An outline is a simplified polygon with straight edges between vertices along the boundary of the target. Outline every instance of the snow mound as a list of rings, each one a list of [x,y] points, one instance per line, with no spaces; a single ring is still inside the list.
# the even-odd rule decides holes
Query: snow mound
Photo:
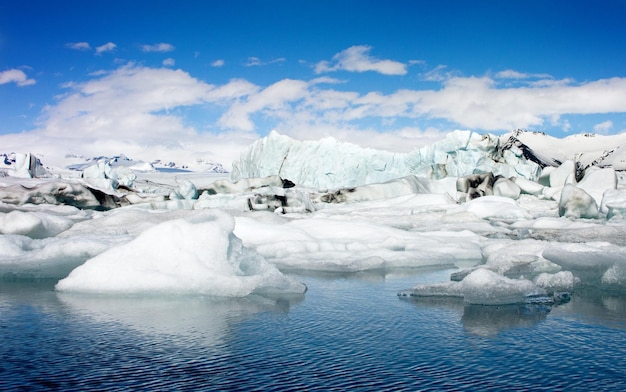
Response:
[[[307,289],[304,285],[285,276],[255,253],[243,247],[241,241],[233,234],[234,218],[228,214],[215,209],[196,214],[185,219],[176,219],[164,222],[146,230],[133,240],[123,245],[109,249],[78,267],[56,285],[56,290],[102,293],[151,293],[196,294],[230,297],[241,297],[254,293],[302,293]]]

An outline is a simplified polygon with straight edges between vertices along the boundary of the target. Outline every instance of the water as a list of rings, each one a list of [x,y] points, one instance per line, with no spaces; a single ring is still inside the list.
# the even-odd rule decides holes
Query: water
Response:
[[[415,284],[445,280],[451,272],[419,270],[381,274],[296,276],[310,287],[304,296],[281,298],[214,299],[201,297],[102,297],[54,293],[53,282],[0,282],[0,390],[9,390],[317,390],[512,390],[626,390],[626,297],[585,291],[573,296],[571,302],[557,307],[502,306],[498,307],[466,306],[455,300],[416,301],[397,298],[396,293]]]

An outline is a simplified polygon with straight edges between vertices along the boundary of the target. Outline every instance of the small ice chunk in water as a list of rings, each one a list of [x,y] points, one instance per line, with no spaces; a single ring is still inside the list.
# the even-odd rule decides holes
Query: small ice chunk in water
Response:
[[[534,280],[535,284],[540,287],[544,288],[549,291],[554,292],[571,292],[574,288],[575,284],[578,283],[578,279],[574,276],[572,272],[568,271],[561,271],[554,274],[547,273],[543,273],[537,276]]]
[[[485,305],[500,305],[524,303],[536,301],[537,298],[544,298],[549,301],[547,291],[526,279],[510,279],[490,270],[483,268],[479,268],[468,274],[460,283],[455,281],[432,284],[418,285],[407,291],[400,292],[399,296],[426,297],[440,296],[445,297],[462,297],[466,303]]]
[[[546,294],[545,290],[538,287],[530,281],[525,279],[513,279],[507,278],[487,269],[481,268],[472,272],[464,279],[460,282],[465,302],[473,304],[493,305],[523,303],[530,296]]]

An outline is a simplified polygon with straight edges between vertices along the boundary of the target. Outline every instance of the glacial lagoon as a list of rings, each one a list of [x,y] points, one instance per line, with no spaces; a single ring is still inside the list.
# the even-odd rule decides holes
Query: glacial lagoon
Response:
[[[0,390],[264,390],[492,390],[625,390],[626,378],[626,296],[588,289],[574,292],[569,302],[554,307],[546,304],[491,306],[465,304],[459,299],[428,298],[416,299],[398,297],[397,293],[416,284],[445,281],[455,269],[414,269],[360,273],[300,273],[292,276],[309,287],[305,295],[255,296],[233,299],[202,296],[167,296],[151,295],[118,296],[54,292],[55,280],[4,280],[0,282]]]

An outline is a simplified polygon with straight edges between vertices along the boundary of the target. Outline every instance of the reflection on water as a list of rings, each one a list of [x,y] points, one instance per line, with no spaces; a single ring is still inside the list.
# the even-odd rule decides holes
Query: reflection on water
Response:
[[[583,289],[575,292],[570,303],[555,309],[554,313],[568,317],[573,317],[585,320],[585,322],[626,330],[626,293],[599,290],[591,288]]]
[[[492,306],[469,304],[464,303],[463,298],[409,297],[399,297],[400,299],[412,302],[418,306],[437,307],[449,309],[457,311],[461,314],[461,321],[466,332],[473,335],[484,336],[496,335],[501,332],[512,328],[529,327],[546,319],[551,310],[550,306],[538,304],[517,304]]]
[[[73,293],[57,293],[58,300],[71,312],[82,317],[86,316],[98,323],[119,323],[140,333],[151,335],[165,335],[198,343],[208,347],[221,343],[228,333],[230,325],[241,321],[259,312],[288,312],[290,307],[304,300],[304,295],[295,295],[272,298],[257,296],[251,296],[244,298],[209,298],[200,296],[144,297],[139,296],[135,297],[84,295]]]
[[[461,314],[461,321],[465,330],[470,334],[482,336],[492,336],[509,329],[530,327],[545,320],[551,312],[561,315],[576,315],[576,317],[584,319],[588,322],[626,330],[626,294],[598,290],[586,289],[574,293],[569,302],[560,305],[532,304],[519,304],[492,306],[470,304],[464,303],[462,298],[448,297],[420,297],[400,296],[401,300],[411,302],[420,307],[437,307],[456,311]]]
[[[223,299],[196,296],[174,297],[116,297],[54,292],[54,281],[0,281],[0,390],[321,390],[469,390],[626,390],[626,296],[590,291],[574,293],[569,303],[551,307],[540,305],[500,306],[465,305],[462,300],[434,298],[398,299],[397,292],[418,283],[430,283],[448,278],[451,270],[415,269],[354,274],[302,274],[294,277],[310,287],[305,295],[294,297]]]
[[[511,328],[530,327],[546,319],[547,315],[551,310],[549,306],[539,305],[515,304],[516,305],[494,306],[472,305],[465,306],[462,318],[463,326],[468,333],[483,336],[487,336],[494,335]]]

